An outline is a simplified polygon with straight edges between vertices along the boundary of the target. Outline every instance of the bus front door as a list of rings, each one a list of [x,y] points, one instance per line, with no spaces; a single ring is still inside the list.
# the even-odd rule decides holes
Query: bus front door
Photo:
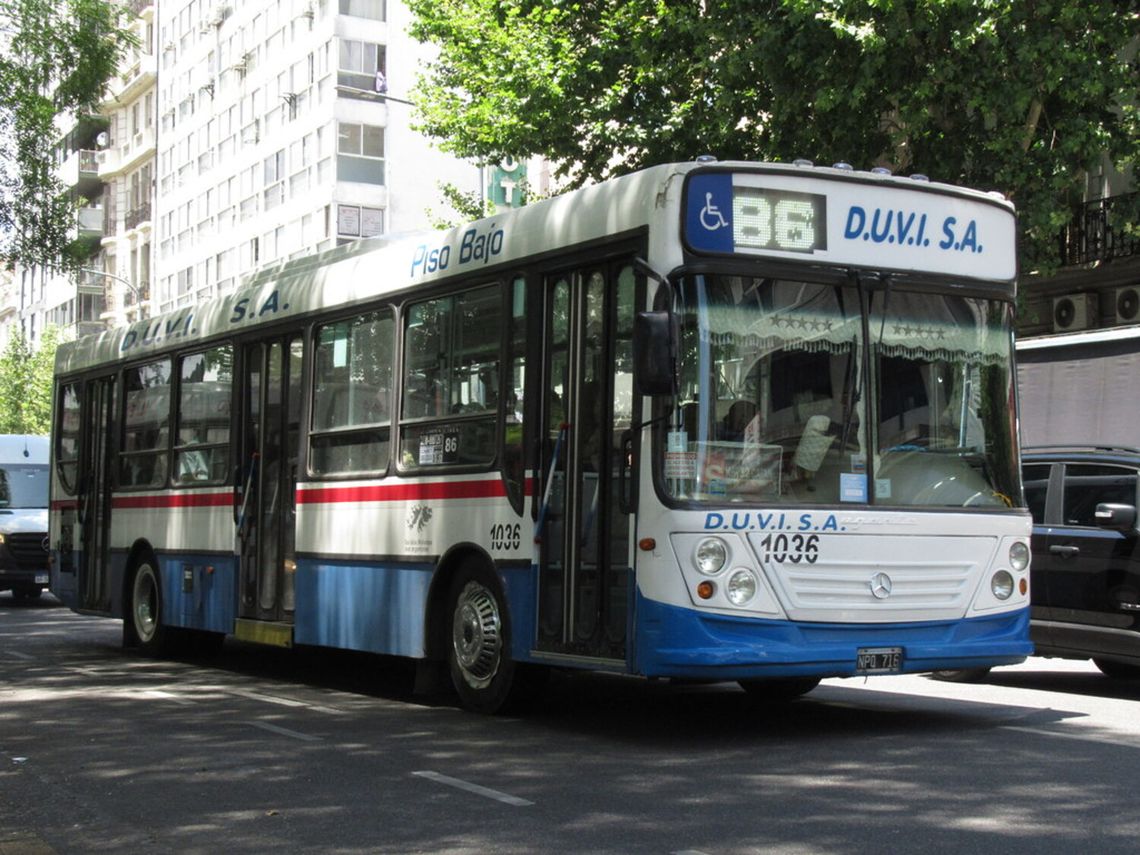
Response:
[[[628,489],[625,447],[632,414],[631,378],[634,275],[631,266],[615,264],[565,273],[548,279],[545,304],[542,487],[536,532],[540,552],[538,649],[568,655],[620,661],[625,660],[628,596],[631,586],[630,542],[631,516],[622,497]]]
[[[87,381],[83,394],[79,498],[79,539],[81,554],[79,564],[78,595],[80,608],[100,612],[110,611],[110,549],[109,538],[111,503],[110,489],[112,474],[109,470],[115,457],[112,452],[111,441],[116,381],[114,375]]]
[[[237,531],[235,548],[240,562],[237,637],[282,644],[291,644],[291,633],[252,627],[250,622],[275,623],[284,627],[292,623],[295,604],[294,594],[295,490],[297,475],[301,393],[302,343],[299,336],[247,344],[243,350],[242,387],[242,408],[239,434],[240,464],[235,499]]]

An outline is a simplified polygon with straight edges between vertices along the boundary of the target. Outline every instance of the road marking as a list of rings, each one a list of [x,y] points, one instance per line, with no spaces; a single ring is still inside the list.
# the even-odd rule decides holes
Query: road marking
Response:
[[[321,741],[321,737],[311,735],[302,733],[267,723],[265,722],[253,721],[249,723],[261,729],[274,733],[303,741],[312,742]]]
[[[252,700],[294,708],[304,708],[312,711],[335,715],[340,715],[344,712],[339,709],[309,703],[293,699],[261,694],[250,691],[238,689],[221,689],[225,693]]]
[[[513,806],[526,806],[534,804],[534,802],[495,790],[448,776],[432,771],[415,771],[413,775],[495,800]]]
[[[19,659],[24,660],[32,660],[34,657],[31,655],[23,652],[15,651],[6,651],[6,655]]]
[[[1105,735],[1077,733],[1072,730],[1064,731],[1041,728],[1011,725],[1007,725],[1000,728],[1030,734],[1035,736],[1054,737],[1085,742],[1090,742],[1105,745],[1121,746],[1122,744],[1119,734],[1113,736]],[[1140,747],[1124,742],[1125,747]]]

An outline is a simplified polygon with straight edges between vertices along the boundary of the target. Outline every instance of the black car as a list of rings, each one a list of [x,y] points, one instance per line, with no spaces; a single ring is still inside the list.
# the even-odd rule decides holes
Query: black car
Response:
[[[1022,467],[1026,498],[1034,520],[1031,542],[1031,636],[1038,656],[1091,660],[1105,675],[1117,678],[1140,678],[1140,530],[1136,508],[1140,505],[1140,449],[1102,446],[1052,446],[1023,448]],[[935,672],[937,679],[964,681],[982,678],[989,669]]]
[[[1033,516],[1031,579],[1031,635],[1038,655],[1092,660],[1101,671],[1110,677],[1140,677],[1140,532],[1137,515],[1140,481],[1140,449],[1097,446],[1082,448],[1037,447],[1025,449],[1022,458],[1026,497]]]

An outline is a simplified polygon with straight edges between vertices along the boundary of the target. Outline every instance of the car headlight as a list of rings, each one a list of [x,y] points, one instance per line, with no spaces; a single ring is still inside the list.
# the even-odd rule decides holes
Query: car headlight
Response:
[[[701,540],[697,545],[694,555],[694,559],[697,570],[705,575],[715,575],[722,570],[727,561],[728,551],[726,544],[720,538],[710,537]]]
[[[1006,600],[1012,595],[1014,588],[1014,580],[1011,574],[1005,570],[999,570],[991,577],[991,590],[994,596],[999,600]]]
[[[747,603],[755,596],[757,589],[757,579],[748,569],[738,569],[731,574],[726,587],[726,594],[728,598],[734,605],[741,606]]]
[[[1017,541],[1010,546],[1009,553],[1009,559],[1012,569],[1018,572],[1024,571],[1028,567],[1030,558],[1030,551],[1027,545],[1023,542]]]
[[[5,542],[5,535],[2,533],[0,533],[0,545],[3,545]]]

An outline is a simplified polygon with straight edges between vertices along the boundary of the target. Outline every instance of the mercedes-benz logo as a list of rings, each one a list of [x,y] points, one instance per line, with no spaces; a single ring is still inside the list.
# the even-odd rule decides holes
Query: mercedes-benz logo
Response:
[[[50,552],[50,541],[49,537],[45,536],[42,541],[41,545],[45,553]]]
[[[892,589],[892,581],[888,575],[880,572],[874,575],[870,580],[869,584],[870,590],[874,597],[881,600],[889,597]]]

